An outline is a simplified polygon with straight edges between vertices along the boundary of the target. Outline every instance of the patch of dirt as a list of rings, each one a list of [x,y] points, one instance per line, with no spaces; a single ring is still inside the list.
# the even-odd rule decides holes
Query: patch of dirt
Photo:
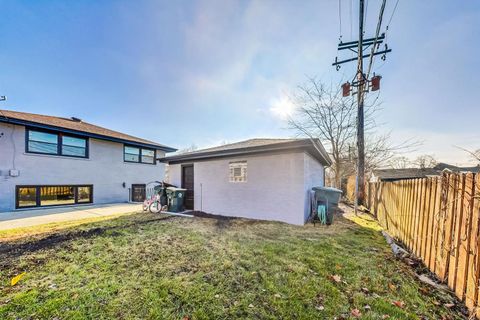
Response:
[[[207,218],[219,220],[229,220],[240,219],[236,217],[235,217],[219,215],[206,213],[207,212],[197,211],[193,211],[188,213],[194,216],[202,218]]]
[[[235,217],[219,215],[211,214],[205,212],[199,211],[194,211],[189,214],[191,214],[196,217],[211,219],[215,219],[216,221],[216,227],[221,230],[228,229],[231,225],[231,221],[235,220],[240,218]]]
[[[120,234],[114,230],[122,229],[134,226],[146,224],[154,222],[167,220],[175,218],[174,216],[167,216],[165,217],[136,221],[132,223],[113,226],[98,227],[86,230],[81,230],[59,233],[52,234],[46,237],[26,242],[21,242],[3,243],[0,247],[0,266],[5,267],[11,264],[13,259],[27,253],[35,252],[40,250],[54,248],[52,247],[63,246],[69,242],[76,239],[87,239],[104,234],[108,231],[114,231],[108,234],[111,236],[116,236]]]

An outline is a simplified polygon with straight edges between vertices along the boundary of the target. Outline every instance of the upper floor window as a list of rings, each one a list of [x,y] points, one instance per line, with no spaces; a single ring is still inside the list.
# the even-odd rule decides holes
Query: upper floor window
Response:
[[[155,164],[155,150],[151,149],[143,148],[128,146],[124,145],[124,161],[127,162],[143,163],[150,164]]]
[[[73,157],[88,158],[88,146],[87,139],[66,134],[39,130],[27,129],[26,134],[26,152],[31,153],[47,154]]]

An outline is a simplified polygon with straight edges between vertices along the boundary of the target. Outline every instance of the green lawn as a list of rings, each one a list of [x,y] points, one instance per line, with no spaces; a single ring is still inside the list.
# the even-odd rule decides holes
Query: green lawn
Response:
[[[456,319],[461,317],[443,306],[447,301],[418,282],[403,262],[395,260],[375,224],[357,219],[361,225],[339,217],[331,227],[293,226],[280,223],[242,220],[218,220],[203,218],[186,218],[147,214],[136,214],[74,227],[60,231],[42,241],[40,236],[0,244],[0,319],[285,319],[344,319],[352,317],[351,310],[360,309],[362,319],[380,319],[389,314],[391,319],[442,319]],[[25,271],[25,275],[16,286],[10,286],[10,278]],[[404,302],[404,308],[393,305],[394,300]]]

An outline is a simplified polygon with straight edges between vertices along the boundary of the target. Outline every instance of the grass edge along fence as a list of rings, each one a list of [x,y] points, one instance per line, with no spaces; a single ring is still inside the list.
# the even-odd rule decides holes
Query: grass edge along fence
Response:
[[[432,177],[385,182],[370,182],[368,186],[367,206],[376,217],[384,229],[392,236],[404,244],[409,250],[423,261],[425,265],[453,290],[459,299],[465,303],[469,310],[476,313],[477,318],[480,318],[480,299],[479,295],[480,263],[480,174],[443,172],[442,177]]]

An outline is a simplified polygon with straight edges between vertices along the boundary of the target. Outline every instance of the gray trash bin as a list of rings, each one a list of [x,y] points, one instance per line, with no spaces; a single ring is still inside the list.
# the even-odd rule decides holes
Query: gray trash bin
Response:
[[[330,187],[313,187],[312,189],[315,193],[315,201],[316,205],[325,205],[327,213],[326,222],[328,224],[333,224],[333,215],[334,211],[338,206],[339,201],[342,194],[342,191],[338,189]]]

